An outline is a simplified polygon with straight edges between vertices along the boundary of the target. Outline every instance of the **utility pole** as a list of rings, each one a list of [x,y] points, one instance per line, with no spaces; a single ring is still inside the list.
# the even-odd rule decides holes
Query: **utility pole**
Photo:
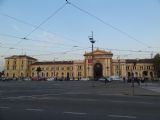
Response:
[[[92,45],[92,77],[94,82],[94,56],[93,52],[94,48],[93,43],[94,45],[95,41],[93,37],[93,33],[92,31],[92,35],[88,37]]]
[[[120,77],[121,76],[121,72],[119,71],[121,71],[120,62],[120,54],[117,58],[118,62],[118,76]]]

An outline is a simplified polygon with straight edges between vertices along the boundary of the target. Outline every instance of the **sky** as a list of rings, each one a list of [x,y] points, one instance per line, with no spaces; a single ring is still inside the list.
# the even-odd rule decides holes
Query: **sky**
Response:
[[[65,0],[0,0],[0,69],[3,69],[4,63],[4,58],[12,55],[16,55],[25,54],[36,58],[40,61],[63,60],[75,60],[84,59],[84,52],[91,52],[91,44],[87,36],[91,36],[93,30],[93,37],[95,41],[94,49],[98,48],[104,50],[113,52],[113,58],[117,60],[117,57],[122,59],[143,58],[150,58],[156,54],[160,52],[160,41],[159,43],[160,35],[160,0],[68,0],[68,2]]]

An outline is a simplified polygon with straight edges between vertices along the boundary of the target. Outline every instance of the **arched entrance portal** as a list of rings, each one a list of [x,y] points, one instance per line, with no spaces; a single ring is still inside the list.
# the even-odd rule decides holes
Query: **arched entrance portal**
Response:
[[[94,78],[98,79],[99,78],[103,76],[103,67],[101,63],[96,63],[94,66]]]

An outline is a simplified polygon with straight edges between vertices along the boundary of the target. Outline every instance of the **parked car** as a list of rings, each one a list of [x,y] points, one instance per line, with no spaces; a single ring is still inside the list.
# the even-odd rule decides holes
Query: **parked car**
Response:
[[[56,79],[53,77],[45,79],[48,81],[54,81]]]
[[[5,77],[1,77],[0,80],[1,81],[5,81],[7,79]]]
[[[32,79],[28,77],[27,77],[22,80],[26,81],[30,81]]]
[[[110,81],[114,80],[118,81],[122,81],[122,78],[119,76],[111,76],[107,79]]]
[[[79,80],[83,81],[87,81],[91,79],[87,78],[82,78]]]
[[[107,77],[102,77],[97,79],[99,80],[97,81],[103,81],[106,82],[104,81],[109,82],[112,80],[107,78]]]

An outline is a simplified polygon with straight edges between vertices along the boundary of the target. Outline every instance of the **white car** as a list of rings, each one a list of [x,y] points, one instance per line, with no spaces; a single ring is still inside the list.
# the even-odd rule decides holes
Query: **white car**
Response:
[[[47,78],[47,81],[54,81],[56,79],[53,77],[49,78]]]
[[[86,81],[91,80],[88,78],[82,78],[79,80]]]
[[[27,77],[22,80],[26,81],[30,81],[32,79],[28,77]]]
[[[104,81],[110,82],[111,80],[111,79],[103,77],[99,78],[98,77],[98,81],[103,81],[106,82]]]
[[[119,80],[117,81],[122,80],[120,77],[120,76],[111,76],[107,79],[111,81],[114,80]]]

